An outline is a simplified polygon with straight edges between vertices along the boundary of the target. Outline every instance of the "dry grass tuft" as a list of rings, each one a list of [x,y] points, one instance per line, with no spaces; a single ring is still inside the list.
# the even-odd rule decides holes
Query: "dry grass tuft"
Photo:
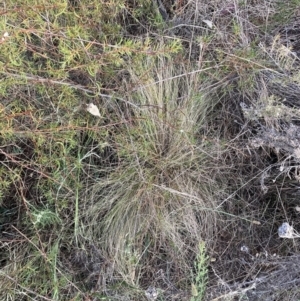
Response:
[[[171,261],[175,280],[189,275],[190,271],[186,263],[191,255],[197,251],[198,242],[204,240],[210,245],[214,243],[211,239],[214,235],[218,214],[214,211],[221,188],[215,178],[214,162],[222,150],[217,140],[209,137],[206,127],[214,106],[210,100],[197,92],[200,82],[200,76],[186,69],[181,63],[177,65],[166,59],[154,60],[150,59],[136,68],[129,68],[129,79],[124,84],[124,88],[137,87],[128,100],[137,106],[132,107],[116,106],[114,112],[121,125],[114,128],[108,140],[111,150],[118,159],[113,171],[109,165],[105,176],[97,179],[89,186],[87,195],[82,196],[86,208],[82,208],[83,236],[95,240],[100,240],[100,245],[105,254],[114,261],[116,270],[128,284],[138,285],[144,276],[146,266],[152,265],[153,273]],[[157,257],[157,252],[162,253],[163,257]]]

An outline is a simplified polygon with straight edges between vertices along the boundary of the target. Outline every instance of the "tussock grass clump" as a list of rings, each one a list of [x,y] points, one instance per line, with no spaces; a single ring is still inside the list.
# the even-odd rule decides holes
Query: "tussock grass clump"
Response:
[[[108,166],[107,175],[96,180],[89,188],[88,194],[83,196],[86,207],[81,212],[84,225],[83,236],[94,240],[99,238],[99,244],[106,254],[116,262],[116,269],[128,283],[138,285],[146,264],[153,264],[153,272],[157,269],[156,264],[161,260],[164,265],[171,260],[174,270],[174,275],[178,274],[178,279],[190,272],[187,264],[191,255],[196,252],[199,241],[204,240],[210,245],[215,229],[217,215],[214,211],[220,189],[214,175],[213,163],[216,159],[216,153],[220,151],[216,143],[204,135],[209,135],[205,127],[212,113],[213,103],[198,92],[200,81],[199,76],[181,63],[177,64],[168,59],[147,59],[137,68],[129,68],[129,79],[124,84],[124,90],[136,87],[129,97],[130,103],[136,105],[131,107],[115,106],[115,112],[119,120],[124,122],[112,130],[109,142],[113,152],[118,159],[118,163],[113,170]],[[160,260],[156,256],[164,256]]]

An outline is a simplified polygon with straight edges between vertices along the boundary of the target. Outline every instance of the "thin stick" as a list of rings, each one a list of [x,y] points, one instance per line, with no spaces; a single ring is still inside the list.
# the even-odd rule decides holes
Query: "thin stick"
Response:
[[[53,84],[65,86],[79,90],[96,95],[96,96],[100,96],[104,98],[113,99],[119,100],[128,104],[134,107],[139,108],[139,106],[132,103],[122,98],[110,95],[105,94],[88,89],[83,86],[74,84],[69,82],[56,80],[49,79],[31,75],[29,74],[25,74],[23,75],[6,72],[2,72],[4,75],[12,77],[17,78],[23,79],[25,77],[26,80],[40,82],[38,83]]]

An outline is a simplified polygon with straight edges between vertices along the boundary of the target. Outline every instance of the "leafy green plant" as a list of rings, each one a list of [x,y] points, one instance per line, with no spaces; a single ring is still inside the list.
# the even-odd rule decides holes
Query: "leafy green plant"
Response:
[[[34,226],[43,228],[44,227],[48,226],[52,227],[56,225],[56,224],[60,224],[61,222],[58,216],[52,211],[48,209],[44,209],[42,210],[36,210],[36,212],[33,212],[32,215],[32,222],[34,225]]]
[[[204,241],[199,243],[199,248],[197,256],[194,265],[195,274],[193,275],[192,290],[192,296],[190,300],[191,301],[200,301],[204,300],[205,293],[206,287],[208,280],[208,257],[206,253],[206,249]]]

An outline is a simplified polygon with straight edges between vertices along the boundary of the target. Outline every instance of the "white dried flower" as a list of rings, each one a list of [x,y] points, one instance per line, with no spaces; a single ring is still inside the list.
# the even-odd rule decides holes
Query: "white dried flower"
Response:
[[[158,296],[158,292],[156,288],[151,286],[145,291],[145,294],[148,300],[153,301],[155,301],[156,300]]]
[[[293,226],[289,225],[289,223],[285,222],[278,228],[278,233],[279,237],[284,238],[290,238],[288,239],[299,238],[300,236],[300,234],[296,231],[294,230]]]
[[[241,252],[248,253],[249,253],[249,249],[246,245],[242,245],[244,246],[240,246],[242,247],[240,248]]]
[[[91,114],[94,116],[99,117],[101,117],[98,107],[92,103],[91,103],[87,105],[86,110]]]

